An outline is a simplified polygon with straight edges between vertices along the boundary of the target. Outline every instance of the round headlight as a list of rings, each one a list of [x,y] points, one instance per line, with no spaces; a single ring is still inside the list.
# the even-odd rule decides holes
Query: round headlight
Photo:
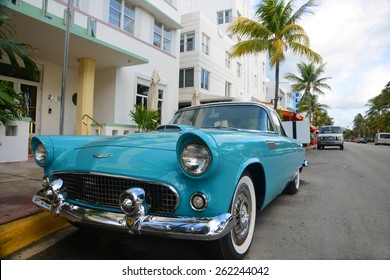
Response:
[[[180,158],[181,164],[184,170],[188,173],[195,176],[203,174],[209,166],[211,161],[211,156],[209,150],[203,144],[199,143],[193,143],[186,144],[183,149]]]
[[[41,164],[42,164],[46,161],[47,157],[47,152],[43,144],[38,144],[35,150],[34,156],[36,161]]]

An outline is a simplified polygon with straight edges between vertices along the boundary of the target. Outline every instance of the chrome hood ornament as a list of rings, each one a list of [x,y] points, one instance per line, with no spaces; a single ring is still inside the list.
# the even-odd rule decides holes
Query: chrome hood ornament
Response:
[[[111,154],[93,154],[93,157],[96,158],[100,159],[101,158],[106,158],[111,157]]]

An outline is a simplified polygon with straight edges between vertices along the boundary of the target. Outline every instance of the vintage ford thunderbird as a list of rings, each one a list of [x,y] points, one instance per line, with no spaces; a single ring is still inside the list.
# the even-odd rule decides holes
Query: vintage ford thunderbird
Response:
[[[136,234],[209,241],[218,249],[220,258],[235,259],[243,258],[249,250],[253,238],[257,210],[261,210],[283,191],[292,194],[298,192],[301,168],[306,164],[303,146],[295,140],[286,136],[277,113],[261,104],[248,102],[225,102],[184,108],[178,111],[170,123],[159,127],[156,131],[122,136],[37,136],[31,140],[36,163],[44,168],[43,189],[33,196],[33,202],[40,207],[66,219],[75,225],[101,227]]]

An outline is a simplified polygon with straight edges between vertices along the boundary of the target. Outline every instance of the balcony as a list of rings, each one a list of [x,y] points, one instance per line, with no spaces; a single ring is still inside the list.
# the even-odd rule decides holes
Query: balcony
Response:
[[[73,24],[70,31],[68,62],[69,67],[78,67],[78,59],[82,57],[88,57],[96,60],[96,70],[112,67],[122,67],[138,65],[148,63],[148,59],[138,54],[144,48],[145,43],[119,31],[103,21],[85,13],[78,9],[74,9],[74,13]],[[34,47],[37,51],[36,55],[39,59],[52,62],[59,64],[63,64],[63,56],[65,33],[65,20],[67,4],[61,1],[29,0],[24,1],[18,0],[13,0],[5,3],[7,13],[11,14],[11,21],[16,30],[15,40],[25,42]]]

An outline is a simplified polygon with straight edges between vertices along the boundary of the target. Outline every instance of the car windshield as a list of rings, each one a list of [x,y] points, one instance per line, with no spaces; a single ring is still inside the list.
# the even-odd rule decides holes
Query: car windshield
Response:
[[[249,106],[245,105],[239,106],[223,106],[219,105],[214,107],[197,107],[188,110],[180,111],[176,114],[170,124],[176,124],[187,125],[202,128],[218,128],[241,129],[267,131],[271,131],[273,130],[266,112],[263,108],[256,106]]]
[[[379,136],[379,138],[386,139],[390,139],[390,133],[380,133]]]
[[[329,133],[335,133],[339,134],[343,132],[342,131],[341,127],[335,126],[331,126],[329,127],[321,127],[320,129],[320,133],[324,133],[322,134]]]

